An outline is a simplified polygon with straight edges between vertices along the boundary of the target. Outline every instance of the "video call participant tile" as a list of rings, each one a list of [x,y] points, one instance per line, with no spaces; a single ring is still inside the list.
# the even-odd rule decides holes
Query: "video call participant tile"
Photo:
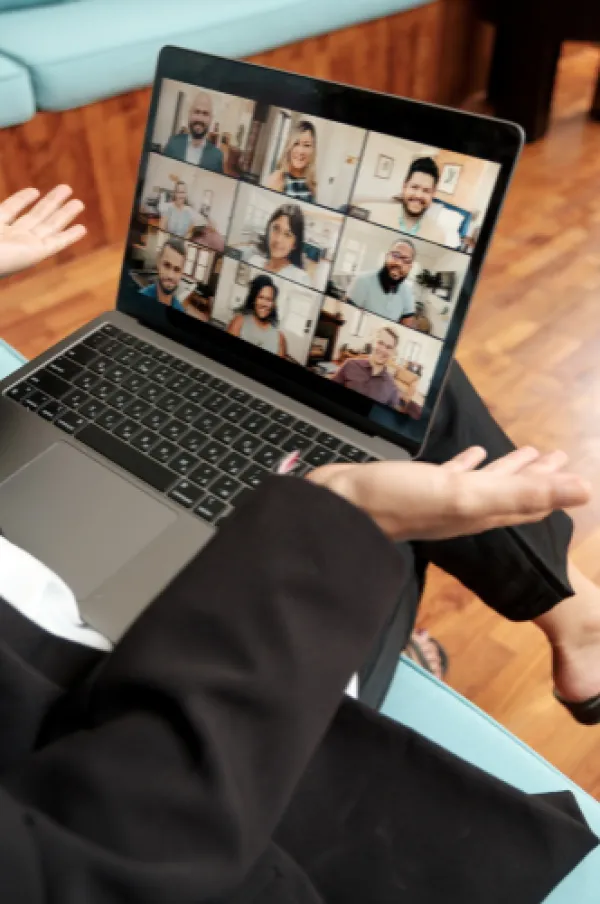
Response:
[[[239,187],[229,233],[226,251],[256,267],[318,291],[323,291],[327,283],[343,219],[341,215],[313,205],[287,199],[271,191],[242,183]]]
[[[229,333],[267,351],[302,365],[306,365],[313,334],[315,330],[323,298],[319,293],[272,274],[267,273],[242,261],[225,257],[216,297],[212,311],[212,322]]]
[[[327,298],[323,305],[309,354],[309,369],[333,382],[394,410],[417,419],[421,416],[443,345],[438,340],[371,314],[338,300]]]
[[[359,220],[348,218],[345,222],[326,293],[393,322],[416,329],[443,340],[448,330],[468,267],[468,259],[465,255],[434,244]]]
[[[353,193],[350,211],[355,216],[399,230],[409,235],[469,253],[473,250],[500,171],[498,164],[406,140],[369,132]]]

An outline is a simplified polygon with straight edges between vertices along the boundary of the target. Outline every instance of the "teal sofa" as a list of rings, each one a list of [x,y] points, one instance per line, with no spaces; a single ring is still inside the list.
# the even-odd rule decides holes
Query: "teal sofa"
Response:
[[[592,830],[600,836],[600,804],[482,711],[408,659],[402,658],[399,662],[391,687],[381,708],[385,715],[412,728],[453,753],[526,792],[535,793],[569,790],[573,792]],[[600,848],[596,848],[546,899],[547,904],[600,904]],[[0,380],[17,369],[26,359],[0,339]]]
[[[59,111],[78,107],[149,85],[152,80],[158,52],[164,44],[175,44],[224,56],[243,57],[359,23],[428,4],[433,0],[259,0],[222,0],[213,4],[198,0],[58,0],[49,3],[36,0],[0,0],[0,127],[20,124],[31,118],[35,110]]]

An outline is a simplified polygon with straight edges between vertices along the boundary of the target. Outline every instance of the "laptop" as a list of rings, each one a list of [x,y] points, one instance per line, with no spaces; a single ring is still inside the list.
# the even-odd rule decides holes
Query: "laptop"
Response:
[[[290,452],[298,451],[297,476],[325,463],[415,458],[423,447],[524,136],[513,124],[168,46],[160,54],[148,118],[116,306],[36,358],[0,384],[0,507],[4,534],[56,571],[73,588],[85,621],[114,641]]]

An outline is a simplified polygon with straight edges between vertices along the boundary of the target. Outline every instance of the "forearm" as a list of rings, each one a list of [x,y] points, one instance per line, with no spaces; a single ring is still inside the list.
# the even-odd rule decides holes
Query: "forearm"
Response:
[[[392,546],[366,516],[328,491],[292,478],[272,478],[140,618],[110,658],[95,685],[85,730],[42,751],[3,782],[6,791],[34,814],[22,850],[28,866],[18,878],[19,861],[4,863],[2,868],[24,885],[32,872],[42,872],[49,899],[71,904],[69,865],[81,858],[79,869],[89,878],[87,900],[94,904],[94,882],[116,882],[126,900],[152,904],[170,897],[184,904],[223,894],[236,886],[267,843],[298,782],[337,709],[350,675],[362,665],[396,601],[402,566]],[[6,815],[2,832],[11,834],[24,817],[23,808]],[[11,887],[0,872],[0,885]]]

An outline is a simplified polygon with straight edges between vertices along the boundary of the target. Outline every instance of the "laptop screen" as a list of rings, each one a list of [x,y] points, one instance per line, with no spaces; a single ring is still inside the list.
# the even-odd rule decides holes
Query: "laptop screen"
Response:
[[[285,362],[287,382],[295,380],[343,408],[384,427],[386,435],[418,437],[424,431],[409,425],[427,418],[457,337],[459,300],[469,293],[469,271],[502,169],[499,161],[471,155],[402,132],[402,120],[393,122],[396,135],[313,114],[311,106],[290,94],[288,105],[256,98],[257,91],[217,91],[209,78],[157,80],[128,243],[120,296],[136,296],[135,312],[146,310],[151,322],[158,309],[169,309],[180,332],[203,333],[205,344],[223,334],[239,358],[247,355],[267,369]]]

